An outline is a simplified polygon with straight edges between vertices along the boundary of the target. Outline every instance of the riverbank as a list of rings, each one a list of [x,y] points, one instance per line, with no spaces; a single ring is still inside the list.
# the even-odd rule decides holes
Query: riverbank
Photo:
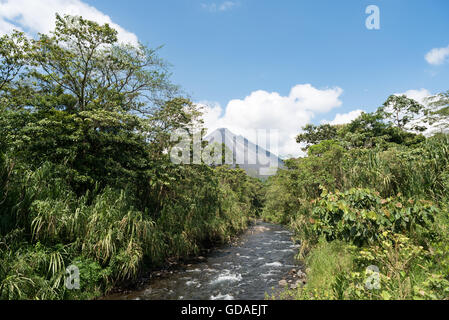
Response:
[[[301,257],[306,264],[307,284],[286,292],[283,297],[287,299],[312,300],[402,300],[419,299],[440,300],[449,297],[449,209],[448,189],[449,165],[449,136],[442,134],[427,138],[407,133],[391,127],[385,127],[385,134],[395,132],[404,140],[386,141],[388,135],[377,136],[377,145],[353,145],[354,131],[362,121],[368,121],[372,115],[366,115],[339,129],[332,140],[319,141],[309,146],[308,157],[288,160],[286,170],[281,170],[267,182],[266,200],[262,215],[268,221],[287,224],[294,230],[296,238],[301,241]],[[375,125],[383,124],[376,119]]]
[[[266,298],[266,294],[271,295],[283,289],[278,283],[284,280],[291,285],[297,276],[293,273],[291,269],[300,270],[294,258],[298,248],[291,240],[292,233],[284,227],[257,221],[252,226],[231,244],[213,250],[202,258],[192,263],[180,265],[175,269],[150,279],[145,287],[137,291],[106,296],[104,299],[138,299],[161,300],[196,299],[215,299],[262,300]]]
[[[148,278],[141,270],[153,270],[166,265],[170,271],[178,262],[199,254],[204,254],[202,250],[214,244],[228,242],[236,235],[247,229],[248,223],[258,210],[253,204],[253,188],[257,181],[251,179],[242,171],[225,168],[189,167],[184,170],[184,177],[168,187],[160,209],[138,209],[139,203],[133,191],[107,188],[77,196],[64,179],[54,181],[55,169],[52,165],[45,165],[34,172],[10,171],[8,178],[6,198],[0,212],[16,222],[2,225],[0,234],[0,299],[85,300],[94,299],[113,289],[139,285],[138,280]],[[79,274],[80,289],[73,290],[65,285],[66,270],[68,266]],[[27,214],[17,221],[16,209]]]
[[[158,266],[144,270],[138,278],[125,284],[122,284],[112,289],[105,295],[96,298],[96,300],[108,300],[112,297],[125,295],[142,290],[152,281],[169,277],[171,275],[184,271],[193,265],[204,262],[211,253],[224,247],[230,245],[237,245],[239,239],[244,233],[249,231],[252,227],[257,228],[257,223],[261,221],[254,218],[250,218],[246,228],[233,235],[230,236],[228,241],[224,243],[221,241],[209,241],[202,244],[198,254],[180,258],[169,258],[160,266]]]

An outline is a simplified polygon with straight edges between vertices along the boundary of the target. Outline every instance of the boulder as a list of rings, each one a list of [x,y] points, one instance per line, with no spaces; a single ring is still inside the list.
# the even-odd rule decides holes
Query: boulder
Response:
[[[283,280],[279,281],[279,286],[284,287],[285,287],[289,284],[288,283],[286,280]]]

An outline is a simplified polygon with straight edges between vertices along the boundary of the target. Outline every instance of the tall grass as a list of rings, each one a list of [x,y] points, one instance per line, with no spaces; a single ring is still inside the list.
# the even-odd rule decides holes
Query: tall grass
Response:
[[[93,190],[80,197],[71,190],[61,177],[55,176],[56,169],[47,163],[37,170],[15,174],[15,186],[7,196],[14,205],[7,210],[2,206],[2,219],[7,211],[15,217],[14,222],[2,220],[2,232],[0,236],[0,299],[88,299],[102,294],[115,286],[136,279],[146,268],[161,266],[168,258],[180,259],[199,252],[201,248],[211,242],[223,242],[246,227],[253,209],[249,190],[243,199],[234,186],[222,179],[234,171],[221,169],[218,180],[214,169],[207,168],[201,175],[204,179],[198,179],[198,172],[193,169],[180,178],[180,182],[170,186],[170,196],[163,201],[161,212],[153,212],[150,207],[144,211],[137,210],[134,205],[137,201],[132,192],[125,190],[115,190],[109,187],[102,190]],[[82,290],[66,290],[64,286],[65,269],[71,265],[76,265],[80,270]],[[240,175],[243,184],[251,185],[250,178]],[[3,177],[2,191],[6,187]]]
[[[440,134],[411,146],[391,143],[371,148],[348,148],[336,158],[336,152],[327,152],[287,162],[287,170],[283,170],[269,181],[263,217],[271,221],[287,223],[295,230],[295,235],[301,243],[299,258],[304,260],[308,270],[308,282],[304,287],[285,292],[283,298],[310,299],[447,299],[449,295],[449,215],[449,135]],[[366,268],[372,265],[379,267],[381,289],[371,290],[364,286],[370,274]],[[362,242],[360,237],[369,237]],[[323,241],[322,236],[330,242]]]
[[[409,197],[419,197],[431,199],[440,199],[446,195],[446,177],[449,167],[449,138],[446,134],[427,139],[417,148],[409,148],[401,146],[394,147],[384,151],[380,150],[356,150],[346,158],[343,164],[344,172],[348,172],[345,176],[344,188],[362,187],[375,188],[384,196],[393,196],[399,193]]]
[[[294,290],[286,291],[282,294],[282,298],[287,299],[305,300],[322,299],[332,299],[336,298],[336,289],[335,284],[341,275],[351,271],[354,265],[354,256],[347,244],[341,241],[327,242],[322,238],[314,249],[307,256],[304,263],[307,267],[307,286]]]

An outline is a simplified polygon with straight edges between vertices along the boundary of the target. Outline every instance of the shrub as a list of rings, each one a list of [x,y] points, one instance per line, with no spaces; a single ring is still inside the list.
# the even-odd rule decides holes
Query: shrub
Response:
[[[431,252],[426,250],[421,246],[415,245],[412,240],[403,235],[385,232],[380,237],[379,244],[360,250],[355,259],[356,265],[355,271],[343,274],[333,286],[341,288],[342,296],[346,299],[402,300],[407,299],[446,299],[449,292],[449,281],[445,276],[425,266],[433,259]],[[373,275],[368,266],[375,266],[379,272]]]
[[[350,273],[354,265],[354,248],[342,241],[327,242],[323,237],[311,250],[306,257],[305,262],[307,269],[307,283],[303,286],[292,290],[288,290],[282,293],[283,299],[291,299],[308,300],[323,299],[328,300],[337,299],[334,286],[341,274]]]
[[[324,190],[321,197],[316,202],[312,214],[313,231],[318,235],[324,235],[328,241],[338,239],[352,242],[360,246],[364,244],[375,242],[382,232],[390,230],[399,233],[405,233],[409,234],[413,233],[418,226],[426,228],[434,221],[434,217],[439,213],[439,208],[428,201],[405,200],[401,196],[383,199],[380,197],[379,193],[369,189],[352,189],[345,192],[330,193]]]

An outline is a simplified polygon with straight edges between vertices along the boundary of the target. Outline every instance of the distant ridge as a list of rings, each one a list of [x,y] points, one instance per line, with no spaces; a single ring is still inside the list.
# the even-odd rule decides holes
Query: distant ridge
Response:
[[[210,143],[224,144],[229,151],[232,151],[233,155],[233,162],[232,167],[238,166],[243,169],[251,176],[261,178],[266,178],[276,174],[278,168],[284,168],[284,163],[279,157],[262,147],[250,141],[246,138],[240,135],[236,135],[226,128],[221,128],[214,131],[204,139]]]

